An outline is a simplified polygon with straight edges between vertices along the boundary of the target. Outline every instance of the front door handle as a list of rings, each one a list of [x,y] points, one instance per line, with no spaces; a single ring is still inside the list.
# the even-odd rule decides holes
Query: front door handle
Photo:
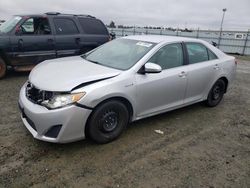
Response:
[[[21,49],[23,48],[23,41],[24,40],[20,39],[18,41],[18,48]]]
[[[183,71],[181,73],[180,72],[178,76],[182,78],[185,78],[186,77],[186,73],[187,72]]]

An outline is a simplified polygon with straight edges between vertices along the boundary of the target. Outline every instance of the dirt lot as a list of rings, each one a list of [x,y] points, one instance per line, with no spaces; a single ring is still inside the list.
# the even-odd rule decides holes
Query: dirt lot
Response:
[[[238,66],[237,77],[236,81],[219,106],[215,108],[208,108],[199,104],[177,110],[133,123],[118,140],[106,145],[97,145],[89,141],[82,141],[70,144],[61,145],[47,143],[35,140],[23,125],[20,119],[17,105],[18,93],[21,86],[27,78],[28,74],[12,73],[5,79],[0,81],[0,187],[130,187],[234,187],[250,187],[250,62],[240,61]],[[163,130],[165,135],[155,134],[155,129]]]

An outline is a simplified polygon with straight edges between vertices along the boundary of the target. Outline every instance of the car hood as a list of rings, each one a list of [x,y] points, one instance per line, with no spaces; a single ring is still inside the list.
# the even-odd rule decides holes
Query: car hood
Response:
[[[47,60],[42,63],[38,64],[31,72],[29,76],[29,81],[36,87],[42,90],[51,91],[65,92],[70,91],[74,88],[82,84],[84,84],[113,77],[119,75],[121,71],[119,70],[110,68],[90,62],[86,60],[79,56],[73,56],[75,57],[59,58],[60,59]]]
[[[7,36],[8,34],[0,31],[0,36]]]

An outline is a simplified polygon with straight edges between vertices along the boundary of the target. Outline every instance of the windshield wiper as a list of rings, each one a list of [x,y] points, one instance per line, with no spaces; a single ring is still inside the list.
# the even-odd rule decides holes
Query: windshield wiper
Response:
[[[87,54],[85,54],[81,55],[82,58],[90,62],[101,65],[103,65],[97,61],[92,60],[88,59],[87,58]]]
[[[86,54],[82,54],[81,57],[84,59],[86,59],[87,55]]]
[[[86,60],[93,63],[97,64],[101,65],[99,64],[102,64],[97,61],[90,60],[86,58]]]

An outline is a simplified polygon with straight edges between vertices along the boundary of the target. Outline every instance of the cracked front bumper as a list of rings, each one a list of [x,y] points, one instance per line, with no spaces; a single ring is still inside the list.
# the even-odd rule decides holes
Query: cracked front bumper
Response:
[[[28,100],[25,93],[25,86],[23,86],[20,92],[19,99],[19,107],[22,113],[21,119],[26,127],[33,136],[34,138],[45,141],[57,143],[65,143],[83,139],[85,138],[85,126],[88,118],[92,110],[87,109],[74,105],[67,106],[59,109],[50,110],[45,107],[41,106],[42,105],[35,104]],[[60,130],[57,129],[56,135],[52,136],[48,136],[48,132],[52,130],[56,126],[60,125]]]

